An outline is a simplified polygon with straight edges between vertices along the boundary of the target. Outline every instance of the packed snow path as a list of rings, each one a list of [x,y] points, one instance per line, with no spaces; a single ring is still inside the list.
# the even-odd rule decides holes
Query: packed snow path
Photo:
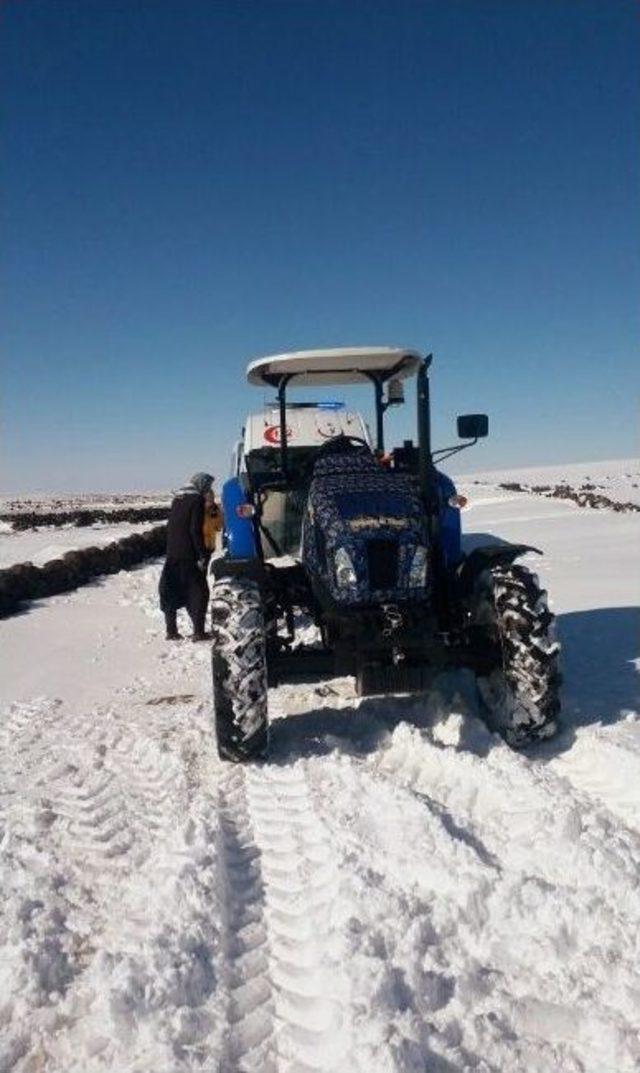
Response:
[[[18,1073],[254,1073],[455,1073],[630,1073],[640,1068],[640,725],[635,682],[637,518],[589,513],[569,504],[470,486],[476,502],[465,516],[467,530],[537,544],[547,555],[534,563],[553,599],[565,648],[565,731],[532,755],[516,755],[486,731],[478,716],[472,684],[464,674],[445,677],[433,698],[355,700],[349,679],[306,688],[283,687],[273,692],[271,762],[238,770],[217,760],[211,729],[210,672],[207,645],[166,644],[156,604],[157,566],[145,567],[36,606],[22,616],[1,623],[4,677],[0,729],[0,1070]]]

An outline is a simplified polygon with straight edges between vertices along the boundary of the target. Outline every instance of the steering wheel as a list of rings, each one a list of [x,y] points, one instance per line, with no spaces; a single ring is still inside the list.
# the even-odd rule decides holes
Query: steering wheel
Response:
[[[361,454],[372,455],[371,449],[366,440],[361,437],[349,435],[341,434],[328,440],[316,451],[315,455],[314,462],[328,455],[339,455],[352,453]]]

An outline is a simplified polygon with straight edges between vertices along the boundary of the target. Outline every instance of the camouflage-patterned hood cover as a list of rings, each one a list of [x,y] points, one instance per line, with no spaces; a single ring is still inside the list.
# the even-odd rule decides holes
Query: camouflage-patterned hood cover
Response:
[[[426,597],[426,586],[410,587],[410,571],[416,547],[427,545],[427,538],[424,510],[411,477],[383,469],[373,457],[355,453],[321,458],[315,465],[303,524],[302,545],[302,560],[312,576],[338,605],[349,607],[420,599]],[[355,585],[339,585],[336,578],[335,555],[339,548],[345,549],[355,570]]]

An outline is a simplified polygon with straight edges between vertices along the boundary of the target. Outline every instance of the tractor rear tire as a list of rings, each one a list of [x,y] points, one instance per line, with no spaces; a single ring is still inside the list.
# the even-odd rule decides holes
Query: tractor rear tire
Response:
[[[254,581],[238,578],[221,578],[212,587],[212,662],[215,726],[218,751],[221,758],[233,762],[244,762],[265,757],[268,745],[268,701],[264,610],[258,585]]]
[[[477,676],[477,683],[489,727],[498,731],[511,747],[518,748],[550,737],[556,732],[560,706],[559,643],[555,640],[553,615],[548,609],[546,592],[540,588],[536,576],[521,565],[495,566],[481,575],[476,590],[473,613],[474,624],[487,631],[498,644],[501,655],[500,664],[489,675]]]

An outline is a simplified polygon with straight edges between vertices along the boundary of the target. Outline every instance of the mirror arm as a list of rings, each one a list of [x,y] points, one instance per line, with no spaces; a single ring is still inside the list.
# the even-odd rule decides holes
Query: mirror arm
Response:
[[[478,437],[467,443],[437,450],[433,454],[434,461],[440,462],[447,458],[468,448],[474,446],[478,441]]]

